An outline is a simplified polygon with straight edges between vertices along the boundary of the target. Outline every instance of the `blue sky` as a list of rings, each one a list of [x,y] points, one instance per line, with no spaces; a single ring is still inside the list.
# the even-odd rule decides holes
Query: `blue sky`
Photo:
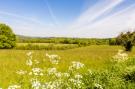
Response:
[[[0,22],[8,24],[13,30],[16,34],[31,36],[52,37],[95,37],[101,38],[112,37],[117,36],[120,32],[135,28],[135,0],[0,0]]]

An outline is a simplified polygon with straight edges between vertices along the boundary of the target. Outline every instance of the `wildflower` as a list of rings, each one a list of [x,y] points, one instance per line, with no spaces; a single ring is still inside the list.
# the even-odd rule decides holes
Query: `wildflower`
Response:
[[[71,78],[68,80],[75,86],[79,89],[83,87],[82,86],[85,84],[81,81],[83,80]]]
[[[103,89],[102,85],[95,83],[95,85],[94,85],[96,89]]]
[[[40,89],[41,85],[41,84],[37,79],[33,79],[32,82],[32,88],[36,89]]]
[[[73,61],[71,67],[70,65],[69,70],[78,69],[83,68],[84,67],[84,63],[83,65],[82,63]]]
[[[112,58],[116,60],[115,61],[119,62],[123,62],[128,59],[128,56],[125,52],[124,54],[122,50],[119,50],[117,54]]]
[[[32,64],[32,60],[28,59],[26,62],[26,65],[31,66],[32,66],[33,62]]]
[[[38,60],[34,60],[35,64],[39,64],[39,61]]]
[[[60,57],[57,55],[50,55],[46,53],[46,56],[51,60],[49,61],[53,64],[58,64],[59,62]]]
[[[64,78],[65,77],[69,77],[71,75],[68,73],[63,73]]]
[[[28,52],[26,55],[28,56],[29,60],[32,60],[32,52]]]
[[[55,72],[55,76],[59,78],[62,77],[62,73],[60,72],[56,73]]]
[[[29,52],[28,51],[27,56],[31,56],[32,54],[32,52]]]
[[[43,84],[42,89],[61,89],[60,86],[61,88],[62,82],[61,80],[54,80],[56,81],[45,82],[47,83]]]
[[[19,85],[12,85],[7,88],[9,89],[20,89],[22,87]]]
[[[33,68],[32,71],[34,75],[43,75],[42,70],[41,68]]]
[[[55,74],[57,72],[56,68],[48,68],[47,72],[48,72],[49,75]]]
[[[76,74],[75,77],[75,79],[82,79],[83,78],[82,75]]]
[[[26,71],[20,70],[16,72],[17,74],[22,75],[26,74],[28,72]]]

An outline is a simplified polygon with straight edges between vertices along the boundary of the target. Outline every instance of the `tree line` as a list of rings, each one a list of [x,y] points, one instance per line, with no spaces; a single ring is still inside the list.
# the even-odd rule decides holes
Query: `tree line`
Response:
[[[102,39],[96,38],[72,38],[56,37],[58,38],[52,37],[45,38],[37,37],[29,37],[17,35],[17,37],[12,30],[8,25],[4,24],[0,24],[0,49],[5,49],[14,48],[16,45],[16,43],[54,43],[58,44],[56,43],[67,44],[78,44],[78,46],[82,46],[97,45],[122,45],[125,49],[127,51],[131,51],[133,47],[135,44],[135,31],[132,32],[130,31],[123,33],[123,32],[116,37],[114,38],[106,38]]]

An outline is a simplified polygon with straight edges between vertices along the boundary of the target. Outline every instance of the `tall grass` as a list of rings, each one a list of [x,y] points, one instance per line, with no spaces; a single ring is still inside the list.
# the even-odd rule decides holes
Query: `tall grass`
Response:
[[[58,50],[48,51],[43,51],[36,50],[32,51],[32,54],[25,54],[29,52],[30,51],[24,50],[1,50],[0,53],[0,85],[3,89],[7,89],[7,87],[21,87],[21,89],[30,89],[34,88],[31,84],[35,83],[41,87],[39,89],[44,85],[50,83],[55,85],[56,84],[65,85],[63,86],[59,86],[59,88],[65,89],[71,87],[71,89],[77,89],[75,88],[86,89],[134,89],[134,66],[135,64],[134,57],[129,57],[134,54],[134,50],[131,54],[130,52],[128,59],[118,62],[116,55],[113,59],[113,57],[116,53],[118,49],[122,49],[120,47],[112,46],[92,46],[88,47],[85,47],[67,50],[63,50],[57,51]],[[68,78],[62,77],[62,79],[63,83],[60,82],[58,76],[63,75],[61,76],[65,75],[64,74],[70,77]],[[56,59],[52,60],[50,58],[52,57],[47,56],[46,53],[49,55],[53,54]],[[49,70],[53,70],[54,71],[53,75],[49,75]],[[40,76],[35,73],[36,70]],[[80,66],[82,67],[76,68],[73,67],[77,67]],[[33,82],[30,80],[34,78]],[[32,66],[30,61],[30,60],[32,61]],[[80,85],[77,85],[79,81]],[[57,58],[56,54],[58,54]],[[15,86],[12,85],[17,85]],[[58,88],[53,88],[56,89]]]
[[[38,44],[30,43],[26,43],[28,44],[24,44],[18,45],[14,48],[20,50],[62,50],[71,49],[79,47],[78,45],[72,44],[67,45],[63,44],[59,45],[50,43],[48,44],[40,44],[36,43]]]

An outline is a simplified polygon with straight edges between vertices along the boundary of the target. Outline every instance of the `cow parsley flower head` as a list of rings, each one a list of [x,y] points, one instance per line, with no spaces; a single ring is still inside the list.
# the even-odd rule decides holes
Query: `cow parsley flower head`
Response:
[[[49,76],[50,75],[57,73],[57,72],[56,68],[48,68],[47,73],[48,71]]]
[[[128,59],[128,55],[125,53],[123,53],[123,50],[118,50],[118,52],[113,58],[115,61],[119,62],[123,62]]]
[[[103,89],[102,85],[95,83],[95,85],[94,85],[96,89]]]
[[[45,82],[47,83],[43,84],[42,89],[63,89],[59,87],[62,85],[62,81],[60,80],[54,80],[56,81]]]
[[[82,79],[84,77],[82,75],[78,74],[76,74],[75,77],[75,79]]]
[[[34,60],[35,64],[39,64],[40,62],[38,60]]]
[[[26,65],[31,66],[32,66],[33,63],[32,60],[28,59],[27,61],[26,59]]]
[[[64,78],[65,77],[69,77],[71,75],[68,73],[63,73]]]
[[[27,55],[28,56],[32,56],[32,52],[28,52]]]
[[[79,62],[73,61],[71,66],[69,66],[69,70],[78,69],[85,67],[84,66],[84,64]]]
[[[50,55],[47,53],[46,52],[46,56],[49,58],[51,63],[54,64],[58,64],[59,62],[60,57],[59,56],[54,54]]]
[[[40,81],[36,80],[38,79],[34,79],[31,81],[32,87],[32,88],[36,89],[40,89],[41,85]]]
[[[12,85],[7,88],[9,89],[20,89],[22,87],[19,85]]]
[[[41,68],[33,68],[32,71],[33,74],[36,75],[43,75],[42,70]]]
[[[23,75],[27,73],[27,71],[21,70],[20,70],[16,72],[17,74],[22,75]]]

